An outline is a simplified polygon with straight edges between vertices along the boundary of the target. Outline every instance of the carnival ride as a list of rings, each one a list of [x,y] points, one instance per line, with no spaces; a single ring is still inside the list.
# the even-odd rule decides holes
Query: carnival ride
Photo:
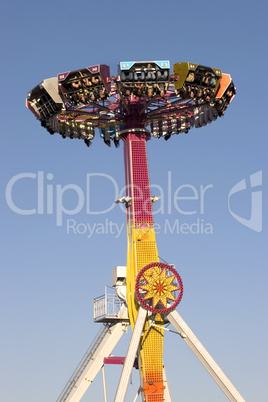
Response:
[[[174,266],[159,261],[153,219],[153,204],[158,197],[151,197],[146,149],[146,141],[152,137],[168,139],[172,136],[187,132],[194,127],[201,127],[223,116],[236,92],[231,76],[218,69],[187,62],[174,64],[170,75],[170,61],[160,61],[122,62],[118,63],[118,75],[110,77],[110,68],[106,65],[97,65],[63,73],[43,81],[28,93],[26,104],[50,134],[58,133],[63,137],[83,139],[87,146],[91,144],[97,127],[105,144],[118,146],[121,140],[124,144],[126,195],[115,202],[126,204],[128,246],[126,267],[118,266],[112,270],[112,284],[114,291],[94,300],[94,321],[103,323],[102,328],[76,369],[57,401],[80,401],[97,374],[102,369],[104,379],[104,364],[124,364],[114,401],[124,401],[133,366],[140,370],[140,387],[135,398],[140,394],[143,402],[172,401],[163,363],[163,345],[165,324],[170,322],[226,395],[232,401],[245,401],[202,345],[175,309],[183,295],[183,284]],[[125,358],[111,356],[112,351],[130,324],[133,331]],[[104,399],[108,400],[104,380]]]

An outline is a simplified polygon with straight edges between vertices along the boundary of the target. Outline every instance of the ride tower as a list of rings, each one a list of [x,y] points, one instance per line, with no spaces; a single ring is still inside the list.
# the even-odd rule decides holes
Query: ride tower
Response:
[[[118,63],[118,75],[110,77],[110,68],[106,65],[97,65],[59,74],[55,77],[45,80],[28,93],[26,104],[50,134],[59,133],[63,138],[81,138],[90,147],[97,127],[105,143],[109,146],[114,143],[116,147],[123,141],[124,152],[126,195],[115,202],[126,205],[128,247],[126,268],[117,266],[114,270],[114,280],[116,313],[109,316],[107,307],[112,299],[106,296],[94,301],[94,318],[96,322],[103,322],[103,327],[61,394],[57,401],[80,401],[98,372],[102,369],[104,382],[104,398],[107,402],[104,368],[105,364],[124,364],[114,401],[125,401],[128,384],[133,366],[138,368],[140,373],[140,384],[135,401],[140,394],[143,402],[172,401],[166,377],[163,359],[163,348],[165,325],[169,321],[231,401],[245,401],[202,345],[175,309],[181,300],[183,292],[182,281],[174,266],[159,261],[153,218],[153,204],[158,198],[151,196],[146,147],[146,142],[152,137],[168,139],[173,135],[187,133],[193,127],[199,128],[221,117],[225,112],[236,92],[231,76],[218,69],[185,62],[174,64],[170,75],[170,61],[122,62]],[[111,357],[113,349],[130,324],[133,331],[126,358]]]

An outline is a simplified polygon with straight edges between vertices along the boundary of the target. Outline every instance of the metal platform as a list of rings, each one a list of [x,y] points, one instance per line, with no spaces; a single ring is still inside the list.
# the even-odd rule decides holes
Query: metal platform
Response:
[[[122,316],[122,310],[121,308],[124,304],[123,300],[120,299],[117,295],[115,289],[107,286],[105,288],[105,294],[94,299],[94,321],[97,322],[109,323],[116,321],[122,321],[122,319],[128,320],[128,316],[126,311]]]

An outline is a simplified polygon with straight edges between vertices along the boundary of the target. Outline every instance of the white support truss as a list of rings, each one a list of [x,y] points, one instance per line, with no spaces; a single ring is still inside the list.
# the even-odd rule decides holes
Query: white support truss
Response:
[[[239,393],[217,364],[185,322],[176,310],[174,310],[167,315],[167,318],[182,338],[193,352],[209,373],[231,402],[246,402],[243,398]]]
[[[56,402],[79,402],[89,387],[100,370],[102,370],[104,389],[104,400],[107,400],[106,391],[104,369],[104,358],[109,356],[116,345],[119,341],[129,325],[128,319],[123,318],[114,324],[105,324],[94,341],[93,345],[83,358]],[[167,319],[203,365],[227,397],[232,402],[246,402],[240,394],[223,372],[185,322],[175,309],[166,316]],[[124,363],[114,402],[124,402],[134,362],[138,352],[139,343],[143,332],[145,322],[148,312],[140,306],[139,310]],[[165,367],[163,367],[164,397],[164,402],[172,402],[172,399],[166,375]],[[121,317],[126,317],[127,308],[124,304],[120,309]],[[139,389],[133,402],[136,401],[140,393]],[[169,331],[171,329],[163,328]]]
[[[130,322],[122,320],[112,325],[104,325],[101,331],[91,349],[86,354],[80,363],[67,384],[59,398],[58,397],[57,402],[79,402],[87,390],[102,367],[104,358],[109,356],[125,332]],[[122,306],[121,311],[123,316],[123,310],[127,310],[125,306]]]
[[[137,352],[140,340],[144,327],[145,322],[148,312],[141,305],[139,308],[138,315],[136,320],[126,356],[121,375],[118,386],[114,402],[124,402],[133,366],[134,362]]]
[[[169,386],[166,374],[165,365],[163,368],[163,384],[165,388],[164,391],[164,401],[167,402],[172,402],[172,399]]]

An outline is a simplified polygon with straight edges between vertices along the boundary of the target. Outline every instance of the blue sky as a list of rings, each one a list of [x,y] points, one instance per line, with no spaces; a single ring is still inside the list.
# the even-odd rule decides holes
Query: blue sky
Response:
[[[1,280],[0,284],[1,332],[1,402],[42,402],[55,401],[82,356],[98,331],[100,325],[93,322],[93,299],[104,293],[104,285],[111,285],[111,268],[126,263],[126,216],[117,205],[112,208],[116,195],[114,181],[120,191],[124,185],[123,147],[116,148],[104,145],[97,132],[91,148],[87,148],[82,141],[63,139],[58,135],[50,136],[25,106],[26,93],[43,80],[63,72],[101,63],[110,65],[112,74],[116,74],[118,61],[170,59],[171,65],[180,61],[189,61],[218,68],[231,75],[237,88],[237,94],[225,115],[212,124],[166,141],[153,139],[147,143],[150,178],[156,196],[162,190],[162,198],[155,206],[155,222],[159,224],[157,240],[160,258],[175,264],[184,284],[184,296],[177,310],[247,401],[260,402],[265,401],[267,372],[267,159],[266,115],[267,17],[267,3],[263,1],[188,2],[170,1],[69,1],[2,1],[0,6],[2,147],[1,152]],[[197,402],[225,401],[225,397],[178,335],[167,333],[165,337],[165,364],[174,401]],[[57,193],[69,184],[77,186],[91,204],[89,210],[84,206],[79,213],[70,215],[63,214],[61,226],[57,226]],[[11,201],[5,194],[13,178],[21,173],[22,179],[13,186],[12,202],[23,210],[38,208],[37,179],[45,179],[38,192],[54,191],[50,199],[54,206],[54,212],[48,215],[46,200],[43,212],[23,216],[12,210]],[[113,399],[121,367],[106,368],[108,401]],[[100,374],[82,401],[102,400]],[[75,209],[77,201],[75,192],[64,193],[63,203],[66,209]],[[134,372],[129,388],[126,400],[132,401],[138,386],[138,374]],[[119,344],[114,354],[125,355],[130,333]],[[246,189],[230,196],[231,189],[242,180]],[[175,195],[191,196],[194,191],[197,196],[195,200],[174,201]],[[241,223],[241,217],[250,222],[251,228]],[[258,222],[262,222],[262,231],[256,231]],[[259,179],[258,186],[251,188],[250,176],[253,184]],[[86,179],[95,175],[88,187]],[[259,202],[261,194],[263,199],[262,210]],[[92,232],[83,232],[89,226]],[[122,227],[121,235],[115,230]]]

